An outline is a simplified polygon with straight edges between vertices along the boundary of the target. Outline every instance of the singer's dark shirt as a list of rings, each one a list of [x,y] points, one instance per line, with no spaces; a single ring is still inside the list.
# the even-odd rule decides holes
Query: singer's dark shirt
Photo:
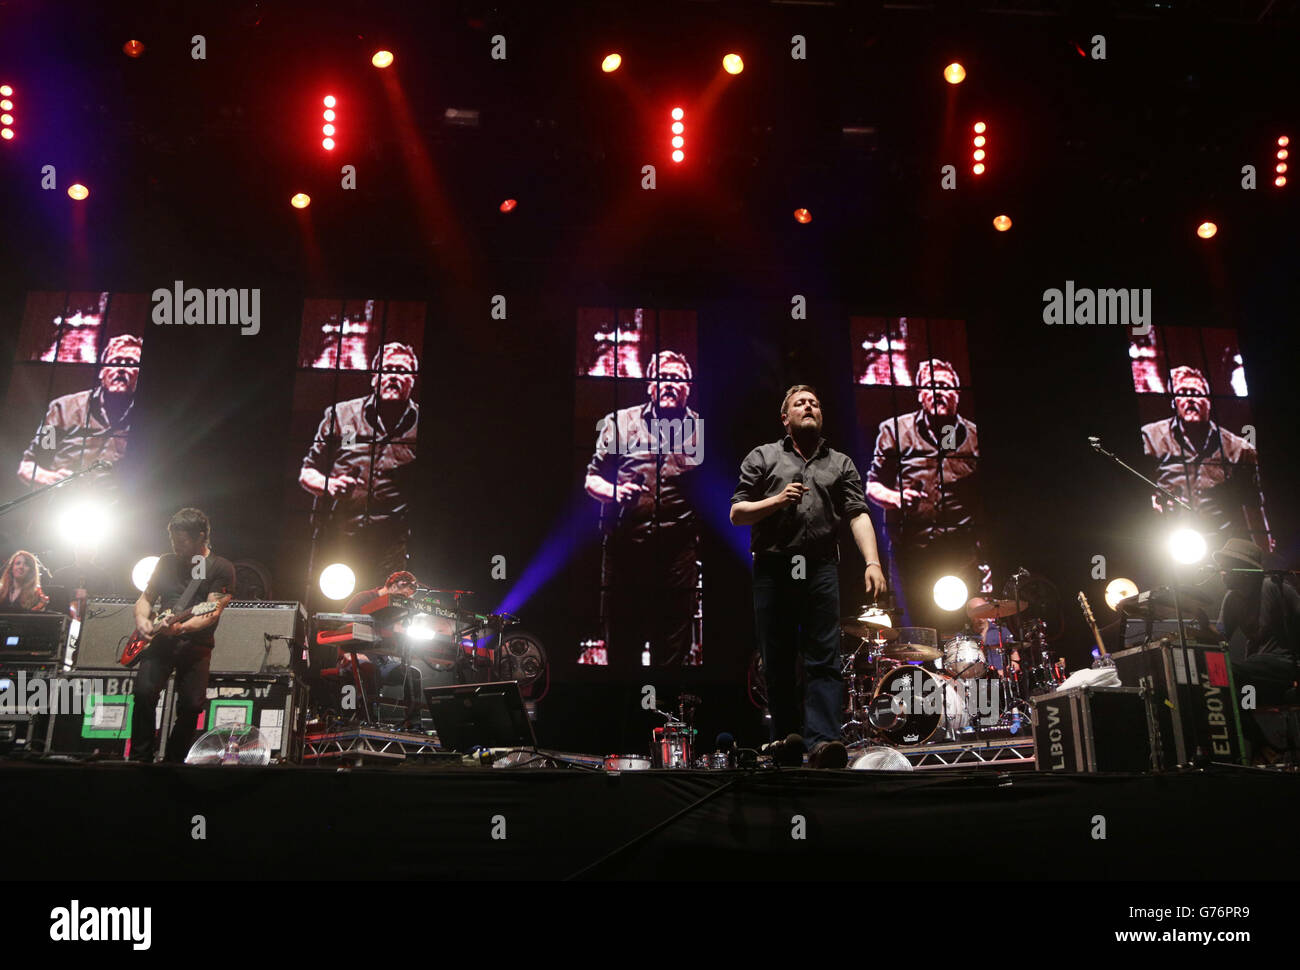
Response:
[[[604,416],[599,423],[595,451],[588,465],[587,474],[602,478],[615,485],[638,482],[647,488],[635,501],[620,504],[612,502],[602,503],[602,522],[606,529],[634,542],[644,542],[658,530],[695,530],[696,516],[684,487],[685,476],[699,467],[703,456],[703,423],[695,411],[688,409],[678,419],[661,418],[648,403],[641,406],[625,408]]]
[[[312,468],[328,478],[346,476],[358,479],[363,483],[354,494],[325,500],[332,502],[334,520],[347,535],[354,535],[370,525],[389,520],[404,525],[413,491],[419,407],[411,401],[391,429],[385,425],[374,396],[346,400],[326,409],[310,450],[304,459],[303,466]],[[344,443],[350,437],[352,444]]]
[[[822,440],[812,458],[806,462],[794,448],[792,439],[787,435],[784,439],[757,447],[747,455],[742,464],[739,482],[731,501],[733,505],[742,501],[757,502],[780,493],[800,475],[808,491],[798,505],[781,507],[760,521],[751,525],[751,550],[755,556],[801,554],[812,560],[839,562],[838,527],[840,522],[868,512],[860,476],[851,459],[845,454],[832,449]]]
[[[886,507],[886,519],[895,543],[910,546],[929,546],[938,539],[972,534],[976,502],[975,487],[978,453],[977,425],[958,415],[951,423],[955,424],[954,447],[941,453],[940,444],[921,411],[886,419],[880,424],[867,482],[879,482],[893,490],[913,489],[923,495],[919,501],[902,509]]]
[[[1273,579],[1265,577],[1258,595],[1250,595],[1239,590],[1229,590],[1224,597],[1220,620],[1225,638],[1229,640],[1238,629],[1246,636],[1249,644],[1247,655],[1263,654],[1290,655],[1300,650],[1300,593],[1288,583],[1283,584],[1281,594]],[[1282,610],[1283,601],[1286,608],[1285,627]],[[1291,633],[1289,646],[1283,631]]]

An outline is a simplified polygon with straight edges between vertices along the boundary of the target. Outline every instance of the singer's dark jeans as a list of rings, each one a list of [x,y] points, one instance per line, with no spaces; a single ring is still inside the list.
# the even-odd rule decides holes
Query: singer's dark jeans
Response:
[[[166,742],[164,761],[182,763],[193,743],[197,729],[197,718],[207,704],[206,694],[212,648],[182,639],[156,638],[142,655],[135,681],[131,733],[131,761],[154,761],[156,750],[155,708],[170,673],[176,670],[176,717],[170,736]]]
[[[844,708],[844,690],[839,661],[839,607],[838,566],[834,562],[807,561],[805,578],[795,578],[791,556],[763,556],[755,559],[753,585],[756,638],[764,664],[773,739],[782,738],[791,733],[801,733],[808,748],[821,741],[840,740]],[[802,717],[800,713],[796,660],[802,657],[805,683]]]

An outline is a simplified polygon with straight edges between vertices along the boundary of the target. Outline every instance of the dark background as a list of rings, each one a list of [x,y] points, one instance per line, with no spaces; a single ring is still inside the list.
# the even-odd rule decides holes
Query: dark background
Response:
[[[1146,493],[1088,450],[1090,433],[1129,459],[1141,453],[1124,330],[1044,326],[1041,293],[1050,286],[1151,287],[1156,325],[1238,327],[1251,391],[1270,517],[1283,561],[1295,561],[1296,186],[1272,187],[1274,138],[1297,133],[1293,67],[1296,3],[1054,5],[935,5],[711,3],[609,4],[44,4],[11,1],[0,6],[0,82],[15,85],[18,139],[0,145],[0,382],[6,382],[26,292],[99,289],[147,294],[158,286],[261,287],[263,332],[150,326],[124,478],[135,497],[117,553],[125,560],[160,549],[170,512],[194,503],[213,516],[217,551],[271,564],[277,597],[300,598],[305,569],[278,539],[301,306],[305,298],[423,300],[430,306],[420,381],[422,485],[412,546],[422,580],[480,590],[479,607],[494,608],[573,513],[574,323],[579,306],[696,310],[700,334],[694,405],[707,420],[706,667],[688,672],[704,696],[703,733],[729,727],[757,740],[758,719],[742,687],[752,641],[747,566],[725,510],[741,457],[777,434],[779,397],[796,380],[820,387],[831,441],[848,450],[856,439],[848,325],[850,315],[942,317],[965,320],[981,437],[981,493],[995,581],[1022,564],[1060,586],[1070,626],[1060,645],[1074,665],[1086,661],[1087,635],[1069,600],[1083,588],[1099,606],[1103,584],[1089,577],[1094,554],[1144,588],[1163,579]],[[604,685],[605,671],[578,667],[564,555],[518,611],[549,646],[557,673],[538,725],[544,740],[585,750],[644,747],[634,685]],[[687,108],[687,162],[668,162],[664,131],[672,104]],[[989,173],[969,176],[969,123],[989,122]],[[319,149],[320,97],[339,96],[339,150]],[[479,127],[444,125],[447,107],[479,110]],[[720,75],[720,56],[734,49],[746,58],[742,76]],[[607,49],[622,51],[623,69],[608,77],[597,66]],[[368,64],[381,45],[398,55],[387,73]],[[940,72],[957,58],[968,80],[951,88]],[[940,165],[957,166],[958,190],[940,191]],[[1107,60],[1083,58],[1096,33],[1106,36]],[[339,189],[340,165],[357,165],[357,190]],[[57,166],[58,191],[39,189],[42,165]],[[789,58],[791,34],[807,37],[808,60]],[[790,320],[792,295],[808,297],[808,320]],[[1241,190],[1242,165],[1256,165],[1260,188]],[[206,36],[207,60],[190,59],[190,35]],[[658,166],[658,189],[640,189],[644,163]],[[490,59],[491,35],[506,35],[507,60]],[[490,318],[492,295],[507,296],[508,320]],[[1221,231],[1207,244],[1193,232],[1208,217]],[[91,187],[81,205],[64,194],[73,180]],[[489,578],[496,554],[506,556],[509,580]],[[138,61],[119,50],[132,37],[148,46]],[[303,213],[287,205],[297,190],[314,197]],[[996,214],[1012,216],[1010,233],[992,231]]]

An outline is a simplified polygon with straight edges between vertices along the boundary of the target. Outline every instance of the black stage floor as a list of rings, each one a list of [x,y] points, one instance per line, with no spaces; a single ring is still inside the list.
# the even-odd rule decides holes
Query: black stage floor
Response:
[[[838,879],[875,882],[1052,879],[1192,881],[1289,878],[1300,844],[1295,815],[1300,799],[1300,776],[1257,769],[1223,768],[1158,775],[1051,775],[984,768],[895,774],[814,770],[593,772],[569,768],[512,769],[414,766],[341,770],[326,767],[208,768],[12,760],[0,763],[0,831],[6,833],[5,866],[32,878],[129,879]]]

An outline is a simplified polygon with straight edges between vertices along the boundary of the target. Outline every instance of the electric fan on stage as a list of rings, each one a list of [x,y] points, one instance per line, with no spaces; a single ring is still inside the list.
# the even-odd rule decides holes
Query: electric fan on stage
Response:
[[[208,731],[193,744],[185,760],[188,765],[269,765],[272,748],[253,725],[233,725]]]

